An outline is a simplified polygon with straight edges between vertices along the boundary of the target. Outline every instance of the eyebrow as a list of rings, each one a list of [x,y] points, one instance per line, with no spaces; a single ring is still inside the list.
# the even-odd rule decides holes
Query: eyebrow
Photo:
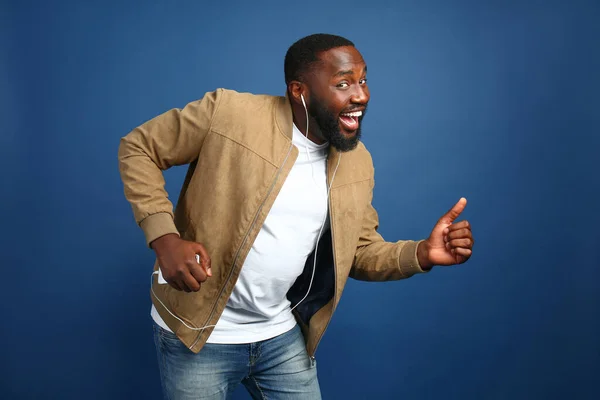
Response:
[[[342,77],[348,75],[353,75],[353,71],[351,70],[340,70],[342,71],[338,71],[334,76],[335,77]],[[364,73],[368,72],[367,71],[367,66],[365,65],[363,72]]]

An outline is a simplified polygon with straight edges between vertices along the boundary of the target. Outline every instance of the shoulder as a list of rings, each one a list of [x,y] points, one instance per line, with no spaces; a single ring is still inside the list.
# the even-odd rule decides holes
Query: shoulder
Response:
[[[271,108],[277,104],[281,99],[283,97],[264,94],[257,94],[246,92],[239,92],[234,90],[223,88],[219,88],[212,92],[205,93],[205,96],[210,96],[215,98],[219,104],[220,112],[227,113],[231,112],[239,115],[240,113],[247,112],[253,113],[267,108]]]
[[[282,109],[282,104],[286,101],[285,97],[262,94],[247,93],[223,88],[220,88],[206,94],[199,102],[208,102],[215,105],[211,108],[209,126],[210,131],[230,139],[256,151],[261,146],[258,142],[265,144],[271,142],[267,138],[278,133],[277,117]]]
[[[358,156],[367,159],[371,162],[372,162],[372,158],[371,154],[365,145],[362,141],[359,141],[358,145],[354,151],[356,151]]]
[[[357,147],[353,150],[347,153],[347,155],[353,162],[362,167],[369,168],[367,169],[373,170],[373,162],[371,154],[362,141],[359,141]]]
[[[215,90],[207,92],[200,98],[189,103],[186,107],[190,109],[191,114],[196,115],[205,115],[211,120],[210,124],[213,130],[225,131],[234,128],[238,130],[243,127],[256,129],[273,119],[274,113],[284,97],[264,94],[257,94],[242,92],[224,88],[219,88]]]
[[[374,178],[374,169],[371,155],[362,142],[359,142],[356,148],[350,151],[341,153],[340,158],[341,156],[338,173],[336,179],[337,184],[342,186],[349,183],[354,183],[368,181],[372,181]]]
[[[222,88],[219,88],[212,91],[208,91],[201,97],[191,101],[186,105],[194,108],[207,103],[215,105],[215,111],[224,112],[234,112],[239,114],[245,110],[252,112],[268,107],[272,107],[279,103],[284,98],[281,96],[276,96],[264,94],[256,94],[245,92],[239,92],[234,90]]]

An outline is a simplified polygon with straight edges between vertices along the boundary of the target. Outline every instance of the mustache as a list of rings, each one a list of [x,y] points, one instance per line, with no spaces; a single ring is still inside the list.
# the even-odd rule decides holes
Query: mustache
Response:
[[[342,113],[350,113],[358,111],[363,111],[363,117],[366,113],[368,109],[368,104],[363,105],[365,106],[357,106],[350,109],[344,110],[343,109]]]

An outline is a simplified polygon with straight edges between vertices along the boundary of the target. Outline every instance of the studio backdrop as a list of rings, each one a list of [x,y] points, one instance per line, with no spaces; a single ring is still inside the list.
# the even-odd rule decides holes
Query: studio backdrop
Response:
[[[161,393],[150,316],[150,279],[154,258],[125,200],[116,155],[120,138],[145,121],[172,108],[179,108],[217,88],[276,95],[284,95],[283,60],[287,48],[300,37],[320,32],[342,35],[355,42],[367,62],[371,101],[363,126],[363,139],[376,164],[374,202],[380,218],[380,232],[389,241],[426,238],[438,218],[463,196],[469,200],[462,218],[471,222],[476,243],[472,259],[464,265],[440,269],[402,281],[383,283],[350,282],[315,357],[324,399],[600,399],[597,381],[600,374],[600,219],[598,210],[600,130],[600,4],[596,1],[304,1],[297,2],[189,1],[116,2],[6,1],[0,7],[1,140],[2,189],[1,204],[0,398],[8,399],[160,399]],[[178,167],[165,172],[170,200],[176,201],[186,168]],[[247,398],[242,388],[236,398]]]

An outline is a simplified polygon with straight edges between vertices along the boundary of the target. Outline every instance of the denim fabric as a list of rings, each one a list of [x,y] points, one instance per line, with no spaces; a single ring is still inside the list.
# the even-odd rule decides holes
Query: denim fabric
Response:
[[[171,400],[194,399],[229,399],[240,382],[244,385],[253,399],[312,400],[321,399],[316,367],[316,361],[308,356],[302,334],[297,325],[289,331],[271,339],[247,344],[205,344],[198,354],[193,353],[172,333],[154,323],[154,338],[157,350],[162,387],[165,399]]]

